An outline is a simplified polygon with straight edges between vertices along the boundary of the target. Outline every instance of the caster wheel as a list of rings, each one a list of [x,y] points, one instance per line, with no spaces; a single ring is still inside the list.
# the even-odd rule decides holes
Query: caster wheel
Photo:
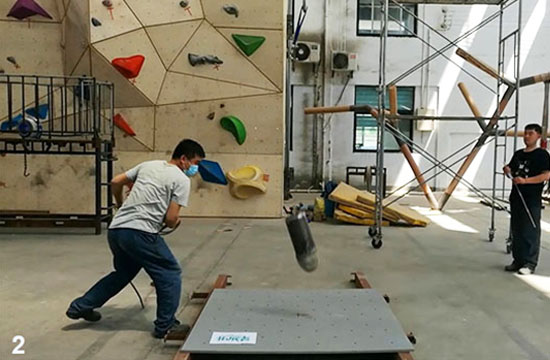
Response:
[[[381,248],[383,244],[382,240],[378,240],[374,239],[371,242],[371,246],[372,244],[373,248],[377,249]]]
[[[377,232],[377,231],[375,227],[369,227],[368,232],[369,236],[373,238],[376,236]]]
[[[488,239],[489,242],[493,242],[494,240],[495,235],[495,231],[493,230],[489,230]]]

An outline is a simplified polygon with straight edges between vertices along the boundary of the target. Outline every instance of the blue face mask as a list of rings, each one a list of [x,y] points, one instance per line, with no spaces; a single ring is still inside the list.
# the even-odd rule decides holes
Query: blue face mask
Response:
[[[199,167],[198,165],[192,165],[194,164],[190,165],[189,169],[185,170],[184,171],[185,175],[192,177],[197,174]]]

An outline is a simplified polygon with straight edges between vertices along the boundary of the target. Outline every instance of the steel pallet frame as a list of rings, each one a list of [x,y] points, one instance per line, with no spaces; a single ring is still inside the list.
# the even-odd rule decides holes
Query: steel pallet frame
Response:
[[[101,234],[102,222],[109,222],[113,214],[113,203],[109,181],[113,177],[114,145],[113,119],[114,113],[114,86],[110,83],[100,82],[88,77],[77,77],[0,74],[0,91],[5,90],[7,114],[0,114],[0,120],[5,126],[0,132],[0,153],[3,157],[9,154],[24,155],[25,168],[24,175],[28,176],[26,165],[27,155],[51,155],[90,156],[94,158],[95,171],[94,182],[94,213],[51,214],[47,211],[0,211],[0,226],[11,227],[93,227],[96,234]],[[32,130],[28,133],[22,132],[20,122],[27,122]],[[47,115],[37,116],[43,109]]]
[[[218,355],[198,354],[178,350],[173,360],[222,359],[264,359],[268,358],[273,359],[299,359],[303,358],[318,359],[374,359],[381,360],[385,359],[390,360],[414,360],[410,352],[404,352],[385,354],[378,354],[342,355],[330,354],[318,357],[309,355],[291,355],[263,354],[258,356],[250,355],[238,355],[222,354]],[[229,280],[231,275],[218,275],[218,276],[211,291],[207,292],[193,292],[190,299],[201,299],[205,301],[193,323],[194,325],[207,302],[214,289],[222,289],[231,284]],[[372,288],[362,271],[351,272],[352,277],[351,282],[359,289],[370,289]],[[164,341],[184,341],[187,334],[183,334],[171,335],[169,332]],[[416,344],[416,339],[413,333],[409,332],[407,337],[411,343]],[[385,301],[389,303],[390,299],[387,295],[383,295]]]

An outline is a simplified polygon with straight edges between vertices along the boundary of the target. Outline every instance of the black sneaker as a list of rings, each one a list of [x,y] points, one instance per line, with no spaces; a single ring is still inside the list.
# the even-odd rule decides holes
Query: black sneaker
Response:
[[[186,324],[182,324],[178,321],[176,319],[176,321],[172,327],[166,331],[162,332],[156,329],[152,332],[153,337],[160,339],[163,339],[169,333],[173,333],[177,334],[186,335],[190,330],[190,326]]]
[[[66,313],[67,317],[74,320],[83,319],[90,322],[96,322],[100,320],[101,319],[101,315],[99,312],[92,309],[87,311],[81,312],[77,312],[73,310],[69,309]]]
[[[504,267],[504,270],[508,272],[516,272],[523,266],[521,266],[514,262],[511,263],[511,264]]]

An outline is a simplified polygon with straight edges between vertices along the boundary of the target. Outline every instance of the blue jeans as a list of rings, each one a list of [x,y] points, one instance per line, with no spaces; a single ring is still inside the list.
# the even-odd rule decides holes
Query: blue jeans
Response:
[[[175,314],[179,305],[181,290],[181,267],[161,236],[137,230],[119,228],[121,229],[109,229],[108,234],[108,242],[113,255],[114,271],[104,277],[100,280],[82,296],[72,302],[69,309],[78,312],[84,312],[100,307],[111,298],[121,291],[138,273],[143,268],[153,280],[157,295],[157,318],[154,323],[156,332],[166,332],[175,322]]]

